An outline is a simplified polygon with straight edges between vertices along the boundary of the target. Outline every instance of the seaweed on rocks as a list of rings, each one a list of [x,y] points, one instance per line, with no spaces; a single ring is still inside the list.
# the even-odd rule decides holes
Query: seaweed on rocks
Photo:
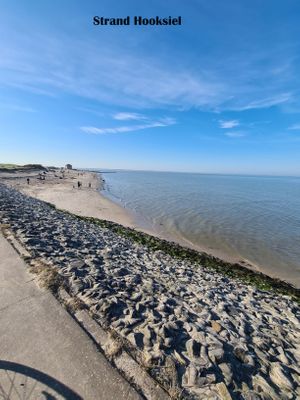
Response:
[[[238,263],[230,263],[213,256],[206,253],[187,248],[174,242],[165,240],[137,230],[110,221],[97,219],[98,218],[81,216],[69,213],[77,218],[108,229],[119,235],[123,236],[154,251],[161,251],[173,257],[184,260],[188,260],[230,278],[237,279],[247,284],[253,285],[262,290],[269,291],[273,291],[279,294],[287,295],[291,296],[294,300],[300,303],[300,290],[285,281],[272,277],[260,272],[252,270]]]

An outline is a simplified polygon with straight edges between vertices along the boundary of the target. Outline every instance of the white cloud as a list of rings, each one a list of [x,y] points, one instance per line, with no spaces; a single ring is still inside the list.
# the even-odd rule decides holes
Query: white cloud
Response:
[[[239,121],[237,120],[231,120],[225,121],[223,120],[219,120],[219,122],[220,128],[225,129],[229,129],[233,128],[237,126],[239,126]]]
[[[238,138],[246,136],[246,133],[241,131],[234,131],[230,132],[225,132],[225,135],[232,138]]]
[[[113,117],[116,120],[144,120],[148,118],[146,117],[141,114],[135,113],[122,112],[120,113],[114,114]]]
[[[137,131],[151,128],[164,127],[172,125],[176,123],[175,119],[169,118],[165,118],[160,120],[138,125],[124,126],[109,128],[102,128],[90,126],[86,126],[80,127],[81,130],[86,133],[95,134],[112,134],[129,132],[133,131]]]
[[[291,130],[300,130],[300,122],[299,124],[295,124],[289,127],[288,129]]]

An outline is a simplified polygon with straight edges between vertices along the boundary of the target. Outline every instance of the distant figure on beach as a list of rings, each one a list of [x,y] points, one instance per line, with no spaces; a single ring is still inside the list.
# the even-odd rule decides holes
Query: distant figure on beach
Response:
[[[30,182],[30,179],[28,177],[27,179],[27,184],[31,183]]]
[[[91,183],[90,184],[89,182],[88,187],[91,188]]]
[[[82,187],[81,186],[81,182],[79,180],[77,183],[78,188]]]

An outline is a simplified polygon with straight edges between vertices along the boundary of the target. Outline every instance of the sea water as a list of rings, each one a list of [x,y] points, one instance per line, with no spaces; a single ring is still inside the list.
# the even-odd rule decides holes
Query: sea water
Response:
[[[289,281],[300,288],[300,177],[243,176],[233,175],[210,175],[194,173],[153,172],[135,171],[110,171],[102,174],[106,182],[103,194],[132,212],[140,226],[170,240],[174,240],[192,247],[204,250],[230,260],[243,261],[268,274]]]

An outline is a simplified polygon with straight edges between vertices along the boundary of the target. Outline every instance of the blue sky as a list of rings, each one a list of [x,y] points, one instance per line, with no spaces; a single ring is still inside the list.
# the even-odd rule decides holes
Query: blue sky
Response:
[[[34,1],[0,1],[0,161],[21,163],[38,162],[48,165],[64,165],[67,161],[78,167],[89,167],[230,173],[300,175],[300,2],[296,0],[275,1],[205,0],[151,0],[146,3],[138,0],[113,0],[89,1],[53,0],[48,2]],[[182,16],[183,26],[138,27],[134,26],[93,26],[92,21],[94,15],[109,17],[143,16],[154,17]]]

